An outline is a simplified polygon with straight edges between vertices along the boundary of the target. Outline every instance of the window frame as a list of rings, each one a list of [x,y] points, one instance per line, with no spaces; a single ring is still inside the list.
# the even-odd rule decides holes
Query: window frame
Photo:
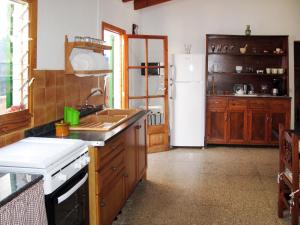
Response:
[[[33,100],[32,93],[32,88],[28,86],[28,109],[16,112],[7,113],[0,116],[0,136],[19,129],[27,127],[31,124],[32,110],[32,98]],[[38,0],[22,0],[23,2],[27,2],[29,5],[29,18],[30,22],[29,29],[29,37],[31,38],[29,42],[29,58],[28,79],[31,79],[33,76],[33,72],[36,67],[37,47],[37,14]]]

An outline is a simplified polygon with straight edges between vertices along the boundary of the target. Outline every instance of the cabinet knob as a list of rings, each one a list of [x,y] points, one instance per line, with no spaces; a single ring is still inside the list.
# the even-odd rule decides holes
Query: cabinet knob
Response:
[[[114,166],[110,168],[114,171],[118,170],[117,169],[117,167],[114,167]]]
[[[141,129],[142,126],[140,125],[136,125],[135,128],[137,129]]]
[[[100,206],[101,207],[105,207],[106,205],[104,201],[101,201]]]

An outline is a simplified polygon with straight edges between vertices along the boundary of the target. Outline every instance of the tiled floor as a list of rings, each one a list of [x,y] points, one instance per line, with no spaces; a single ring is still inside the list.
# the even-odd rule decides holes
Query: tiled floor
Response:
[[[206,149],[178,149],[162,153],[151,154],[148,158],[148,180],[139,184],[136,190],[127,202],[118,218],[112,225],[126,224],[131,225],[213,225],[221,224],[236,225],[277,225],[290,224],[289,218],[277,219],[277,186],[278,150],[273,148],[210,147]]]

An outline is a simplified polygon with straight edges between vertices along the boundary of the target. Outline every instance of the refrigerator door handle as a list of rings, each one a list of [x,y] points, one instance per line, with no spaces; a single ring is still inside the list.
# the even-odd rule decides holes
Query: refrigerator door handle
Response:
[[[170,95],[169,95],[171,100],[174,100],[175,98],[175,94],[174,96],[175,90],[175,84],[174,83],[170,83]]]
[[[175,65],[171,65],[170,68],[171,66],[170,80],[171,84],[172,83],[174,82],[176,73],[176,69]]]

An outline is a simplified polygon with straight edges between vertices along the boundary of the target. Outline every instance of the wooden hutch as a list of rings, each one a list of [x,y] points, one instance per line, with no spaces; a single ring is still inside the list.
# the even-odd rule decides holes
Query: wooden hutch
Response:
[[[208,34],[206,37],[206,84],[207,96],[206,119],[206,144],[272,145],[278,145],[278,123],[284,123],[286,127],[290,127],[290,110],[291,100],[288,94],[289,69],[288,58],[288,36],[260,36],[222,35]],[[247,93],[237,95],[234,89],[246,85],[247,89]],[[275,96],[272,92],[275,86],[278,92]],[[241,68],[241,72],[236,70]]]

